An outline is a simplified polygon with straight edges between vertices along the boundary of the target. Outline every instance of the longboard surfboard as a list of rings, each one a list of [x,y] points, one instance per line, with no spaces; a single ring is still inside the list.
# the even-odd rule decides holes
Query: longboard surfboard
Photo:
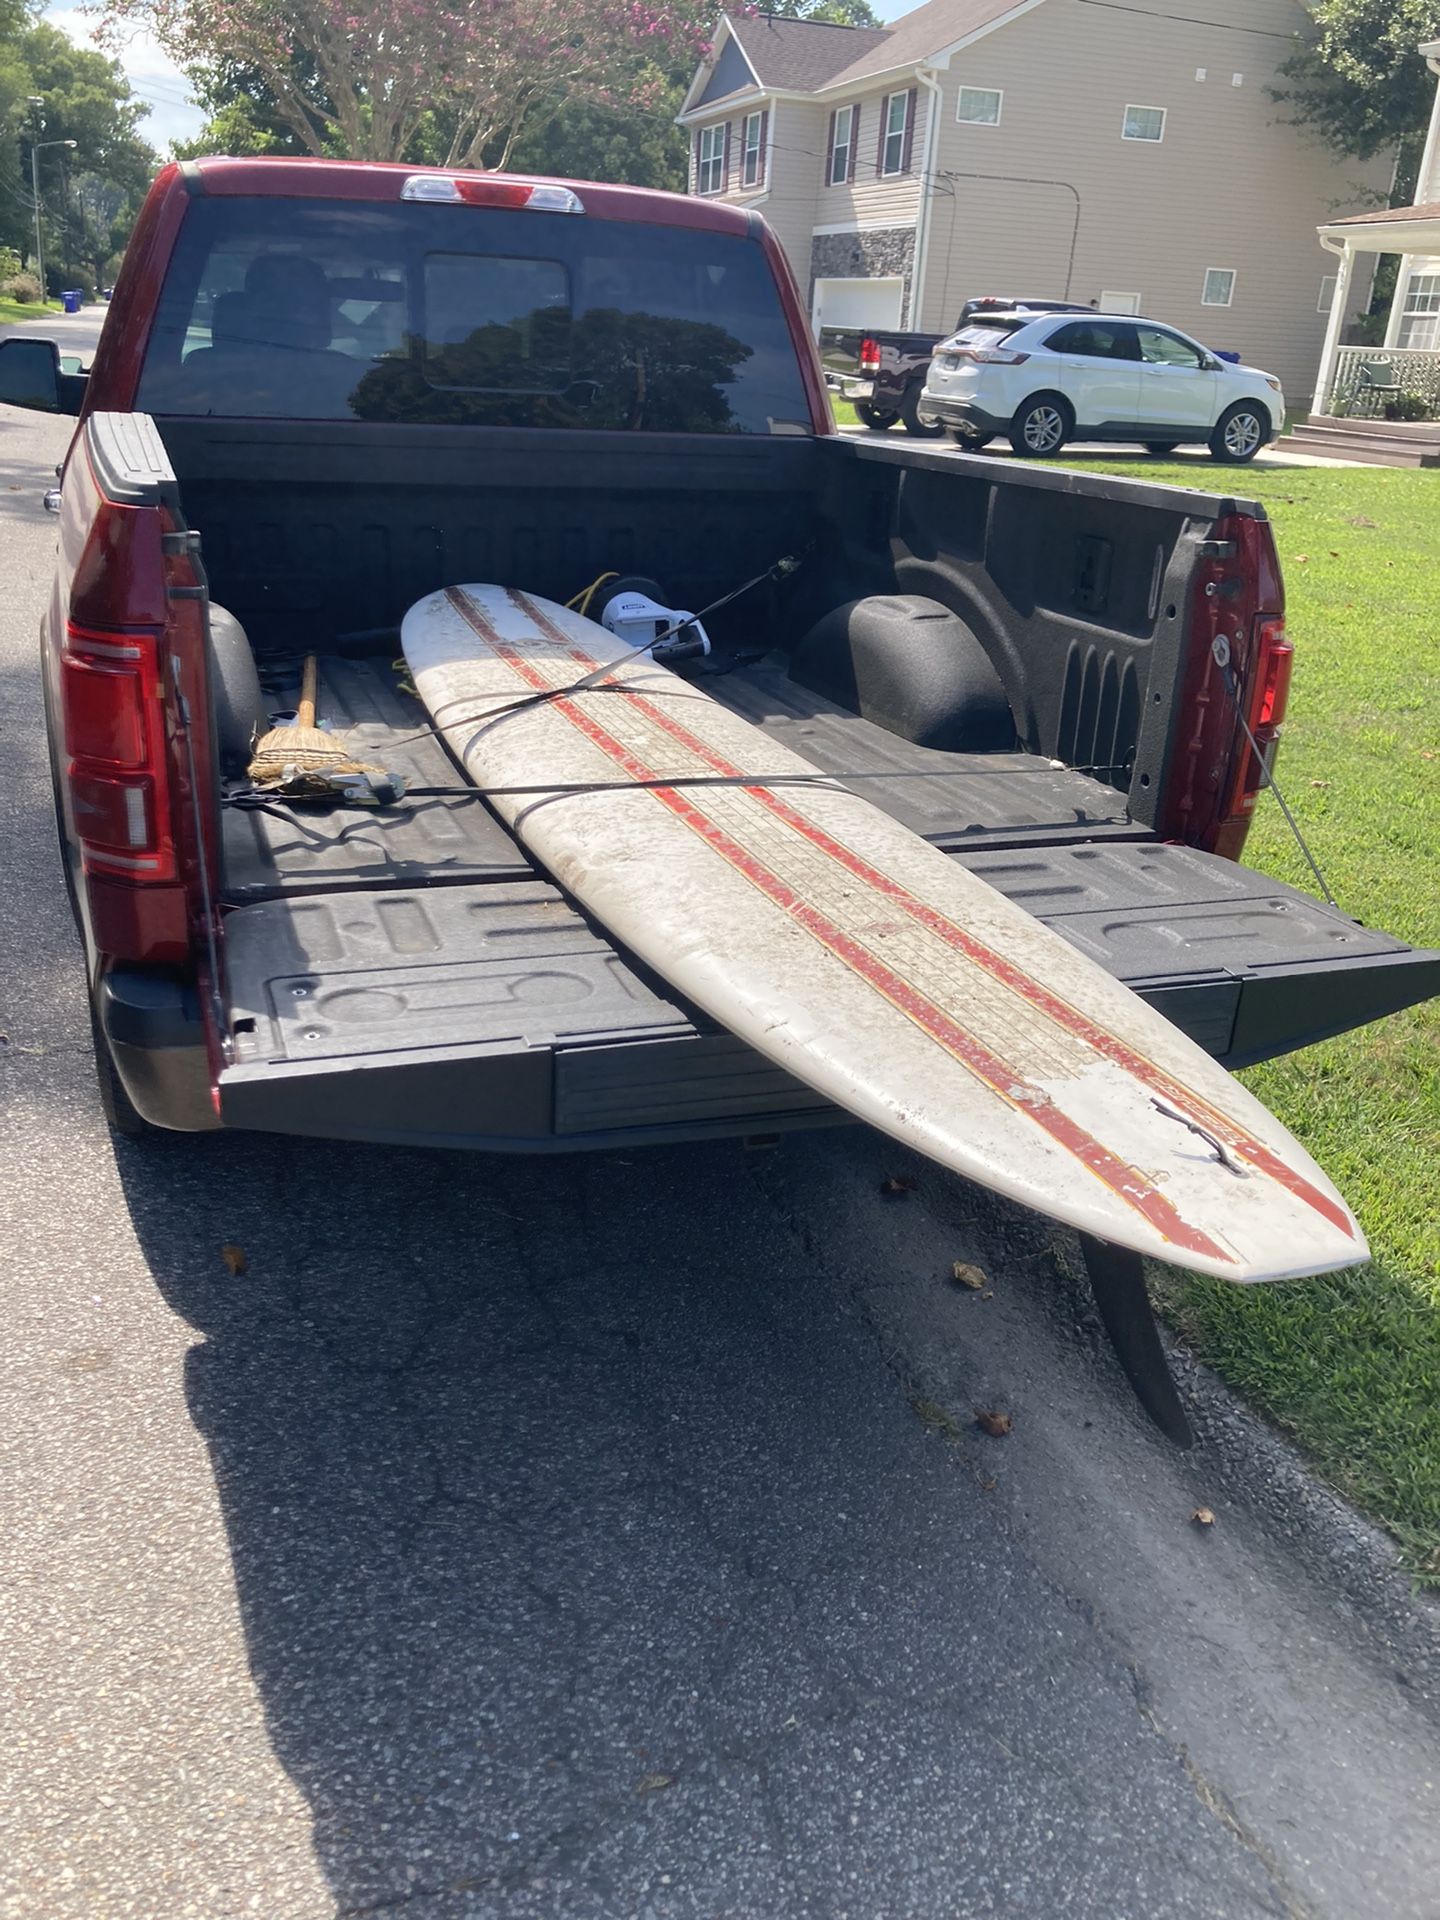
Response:
[[[647,656],[622,661],[626,646],[596,623],[531,593],[475,583],[434,592],[405,615],[401,645],[421,699],[477,786],[493,792],[492,803],[533,857],[625,946],[697,1007],[840,1107],[953,1170],[1086,1233],[1181,1266],[1242,1282],[1290,1277],[1363,1263],[1369,1249],[1347,1204],[1294,1138],[1228,1074],[1161,1015],[1040,922],[887,815]],[[554,698],[550,694],[607,665],[601,683]]]

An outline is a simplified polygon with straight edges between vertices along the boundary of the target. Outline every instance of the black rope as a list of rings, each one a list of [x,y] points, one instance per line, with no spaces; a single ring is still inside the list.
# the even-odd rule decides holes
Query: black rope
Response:
[[[1261,787],[1273,791],[1285,819],[1327,903],[1338,911],[1342,911],[1272,771],[1264,751],[1250,727],[1243,707],[1238,682],[1233,670],[1230,646],[1227,638],[1220,634],[1212,644],[1212,652],[1243,733],[1261,768]]]
[[[797,772],[781,774],[689,775],[608,781],[554,782],[487,787],[467,786],[408,787],[396,807],[420,799],[488,800],[505,797],[557,797],[612,792],[714,787],[763,788],[818,785],[832,791],[852,782],[990,778],[1067,773],[1091,778],[1124,770],[1098,766],[1058,766],[1045,762],[1022,767],[853,770]],[[221,804],[249,811],[274,812],[280,808],[347,804],[342,796],[323,796],[291,802],[269,790],[248,789],[222,796]]]

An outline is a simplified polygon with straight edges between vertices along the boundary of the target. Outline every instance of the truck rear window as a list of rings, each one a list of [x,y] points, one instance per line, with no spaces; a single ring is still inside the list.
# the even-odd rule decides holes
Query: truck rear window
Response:
[[[170,267],[147,351],[136,405],[155,415],[285,418],[731,434],[809,434],[812,427],[798,362],[766,256],[753,240],[689,229],[461,205],[365,205],[217,197],[191,203]]]

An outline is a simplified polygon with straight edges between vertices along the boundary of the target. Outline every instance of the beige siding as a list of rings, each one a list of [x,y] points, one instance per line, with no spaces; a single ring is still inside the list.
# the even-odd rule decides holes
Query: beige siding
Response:
[[[1304,16],[1293,0],[1206,0],[1210,24],[1168,16],[1189,10],[1174,0],[1137,12],[1067,0],[1050,0],[956,56],[945,79],[921,325],[938,329],[950,325],[966,297],[983,293],[1066,296],[1085,302],[1105,291],[1138,292],[1142,310],[1280,375],[1292,404],[1306,403],[1322,347],[1326,316],[1316,310],[1322,281],[1337,265],[1315,237],[1317,223],[1360,206],[1359,190],[1388,184],[1388,165],[1333,161],[1320,145],[1286,123],[1267,92]],[[957,124],[955,108],[960,85],[1000,88],[1004,95],[1000,126]],[[1165,108],[1165,135],[1159,144],[1121,139],[1126,104]],[[1234,270],[1234,304],[1224,309],[1201,304],[1206,268]]]
[[[817,219],[817,198],[823,165],[823,147],[827,117],[823,108],[802,102],[776,101],[771,106],[771,146],[767,192],[762,199],[743,198],[741,204],[754,204],[774,229],[791,263],[803,303],[808,300],[812,229]]]
[[[925,119],[929,94],[918,86],[909,172],[885,177],[877,174],[877,151],[881,115],[890,92],[908,90],[902,78],[883,90],[827,101],[819,122],[819,186],[815,222],[819,226],[854,228],[905,227],[915,223],[919,200],[918,175],[923,160]],[[833,186],[826,184],[830,114],[837,106],[859,106],[858,146],[853,182]]]
[[[724,201],[758,211],[774,229],[790,261],[803,301],[808,297],[812,229],[816,221],[816,197],[822,173],[822,151],[827,123],[826,110],[806,102],[771,100],[761,104],[768,112],[765,186],[747,191],[740,186],[740,147],[744,117],[757,109],[753,103],[736,103],[729,113],[713,116],[722,125],[727,116],[731,124],[731,163]],[[689,191],[695,193],[695,126],[687,129],[691,143]]]

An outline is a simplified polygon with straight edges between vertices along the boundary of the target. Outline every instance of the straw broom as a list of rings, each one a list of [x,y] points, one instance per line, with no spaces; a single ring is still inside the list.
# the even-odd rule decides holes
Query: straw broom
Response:
[[[258,786],[305,785],[308,775],[321,791],[328,776],[384,774],[382,769],[355,759],[347,750],[343,740],[319,728],[316,722],[318,671],[316,655],[304,659],[301,693],[294,724],[269,729],[256,743],[248,769],[249,778]]]

